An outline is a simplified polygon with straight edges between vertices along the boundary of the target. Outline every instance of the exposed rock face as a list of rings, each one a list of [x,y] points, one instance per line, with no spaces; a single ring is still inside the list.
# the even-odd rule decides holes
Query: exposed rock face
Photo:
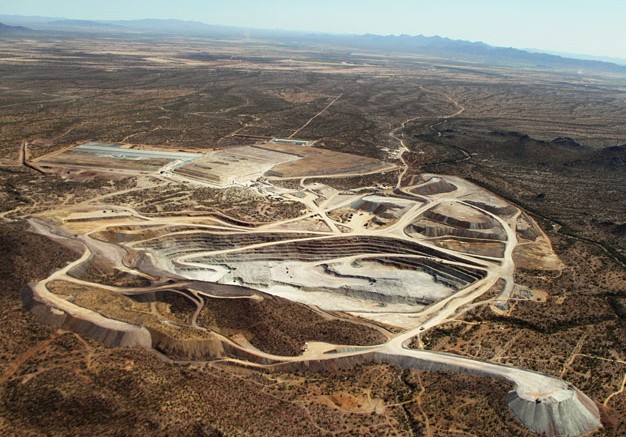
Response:
[[[540,434],[551,436],[576,436],[594,431],[601,426],[599,411],[593,401],[574,387],[557,378],[515,368],[478,361],[463,357],[426,351],[410,350],[387,345],[385,349],[354,347],[336,351],[340,353],[358,352],[358,355],[346,355],[334,359],[312,360],[278,364],[280,368],[318,368],[348,367],[367,361],[390,363],[406,369],[411,368],[427,371],[448,371],[501,378],[511,381],[515,387],[509,394],[508,406],[511,412],[524,426]],[[43,322],[96,340],[109,347],[130,347],[153,348],[160,350],[176,358],[197,359],[212,359],[229,355],[242,356],[258,362],[260,357],[248,357],[250,354],[231,345],[225,344],[217,337],[182,341],[157,331],[150,332],[146,328],[108,319],[92,311],[81,308],[55,296],[56,301],[52,303],[45,302],[35,286],[27,285],[22,290],[22,298],[25,306]]]
[[[501,217],[505,217],[514,215],[518,211],[516,207],[512,205],[508,204],[502,206],[498,206],[479,201],[473,200],[468,200],[467,203],[490,212]]]
[[[515,384],[514,388],[509,394],[509,408],[512,414],[526,427],[540,434],[548,436],[576,436],[594,431],[601,426],[599,410],[593,401],[573,386],[559,380],[562,384],[562,388],[552,391],[546,396],[537,395],[529,386],[522,386],[518,377],[509,376],[505,373],[499,374],[489,368],[495,366],[476,367],[472,365],[464,365],[465,361],[474,365],[473,360],[459,359],[458,365],[403,355],[394,355],[383,353],[373,353],[375,361],[392,363],[404,368],[417,368],[423,370],[438,370],[459,372],[482,376],[489,376],[507,379]],[[546,376],[546,380],[550,379],[557,380]]]
[[[430,238],[435,237],[448,236],[464,238],[481,239],[487,240],[502,241],[506,239],[505,231],[500,228],[493,229],[492,231],[476,230],[455,227],[447,226],[436,223],[425,221],[416,221],[409,225],[405,229],[405,233],[410,236],[417,234]]]
[[[545,375],[545,379],[550,384],[559,388],[555,390],[550,389],[548,395],[542,396],[534,392],[532,383],[523,386],[524,379],[512,374],[507,367],[491,364],[482,365],[477,361],[461,357],[455,362],[437,358],[450,355],[423,351],[406,350],[400,353],[372,352],[341,357],[333,360],[315,360],[283,365],[281,368],[305,368],[312,369],[335,368],[347,368],[366,361],[392,364],[405,369],[411,368],[426,371],[448,371],[480,376],[494,377],[509,380],[515,385],[509,393],[508,405],[511,412],[524,426],[537,433],[548,436],[576,436],[592,432],[601,426],[599,410],[593,401],[577,389],[563,381]],[[544,376],[528,371],[529,378],[540,376]]]
[[[94,312],[86,310],[81,310],[73,312],[61,310],[39,300],[31,285],[27,285],[22,288],[21,296],[26,308],[36,315],[40,322],[53,326],[71,331],[95,340],[108,347],[133,347],[150,348],[152,344],[151,336],[147,329],[118,321],[107,319]]]
[[[438,212],[436,207],[435,209],[426,211],[423,215],[432,220],[447,225],[473,230],[484,230],[486,229],[501,228],[497,221],[485,215],[479,220],[466,220],[450,215]]]
[[[458,188],[453,184],[443,179],[433,177],[428,181],[418,186],[411,189],[410,191],[415,194],[424,196],[440,194],[452,192]]]
[[[550,436],[575,436],[592,432],[600,426],[599,411],[594,402],[576,388],[572,387],[558,392],[549,397],[535,400],[524,397],[517,391],[510,391],[509,396],[509,409],[516,418],[528,428],[538,433]]]

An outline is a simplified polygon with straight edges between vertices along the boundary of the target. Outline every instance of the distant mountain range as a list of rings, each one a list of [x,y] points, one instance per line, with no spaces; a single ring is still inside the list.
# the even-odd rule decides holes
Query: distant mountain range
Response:
[[[26,26],[35,30],[50,31],[68,31],[119,32],[147,32],[171,34],[210,34],[222,30],[228,29],[233,33],[241,33],[243,29],[234,27],[211,25],[196,21],[188,21],[172,19],[151,19],[129,20],[78,20],[55,17],[4,15],[0,15],[0,22],[13,26]]]
[[[7,34],[11,33],[13,34],[20,33],[31,32],[32,30],[22,26],[13,26],[5,24],[0,22],[0,34]]]
[[[548,54],[562,57],[575,59],[582,60],[590,60],[606,62],[626,66],[626,58],[620,58],[605,56],[598,56],[581,54],[577,53],[561,52],[542,50],[529,48],[525,48],[522,50],[532,53],[537,53]]]
[[[481,42],[472,42],[461,40],[455,40],[438,36],[425,36],[421,35],[413,36],[406,35],[394,36],[384,36],[368,34],[360,36],[346,36],[341,39],[352,47],[376,49],[382,51],[390,51],[412,53],[417,53],[439,57],[496,65],[500,64],[527,67],[564,68],[574,70],[596,70],[622,72],[626,72],[626,66],[604,61],[588,59],[576,59],[553,54],[534,52],[518,49],[492,46]],[[337,39],[334,35],[326,38]]]
[[[602,60],[573,58],[534,50],[525,50],[491,46],[484,43],[450,39],[438,36],[380,35],[341,35],[277,30],[249,29],[238,27],[211,25],[196,21],[186,21],[170,19],[114,20],[74,20],[61,18],[0,15],[0,31],[0,35],[23,33],[30,31],[45,32],[108,33],[184,35],[213,38],[254,39],[273,40],[282,44],[301,45],[324,43],[343,50],[373,50],[386,53],[412,53],[460,61],[476,62],[491,65],[501,65],[516,66],[523,68],[550,68],[565,69],[577,72],[597,71],[626,73],[626,66]]]

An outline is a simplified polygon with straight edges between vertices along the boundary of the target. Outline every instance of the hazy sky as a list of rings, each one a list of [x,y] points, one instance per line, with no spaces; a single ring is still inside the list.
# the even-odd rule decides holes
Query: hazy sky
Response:
[[[84,19],[172,18],[201,21],[212,24],[344,33],[410,34],[439,35],[457,39],[480,41],[495,45],[540,49],[626,58],[626,0],[355,0],[104,0],[0,0],[0,14],[38,15]]]

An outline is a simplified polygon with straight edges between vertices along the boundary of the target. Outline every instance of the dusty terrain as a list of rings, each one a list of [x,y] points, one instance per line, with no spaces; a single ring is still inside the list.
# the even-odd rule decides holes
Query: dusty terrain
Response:
[[[529,435],[534,431],[623,435],[626,348],[619,332],[624,329],[624,160],[626,93],[620,76],[570,77],[557,72],[484,67],[469,68],[408,57],[394,63],[363,53],[363,64],[347,65],[313,50],[195,39],[183,49],[176,40],[153,44],[131,39],[114,42],[78,37],[69,43],[52,39],[0,41],[7,54],[0,63],[2,218],[3,268],[3,373],[1,379],[0,430],[15,434],[122,433],[222,434]],[[229,187],[176,174],[182,159],[164,159],[160,152],[203,155],[216,150],[229,160],[229,148],[260,146],[303,156],[247,175]],[[74,146],[91,141],[126,144],[129,150],[147,149],[152,156],[87,156]],[[541,418],[563,404],[569,413],[549,427]],[[301,138],[306,144],[267,143],[273,138]],[[240,56],[233,63],[221,59],[231,51]],[[295,59],[287,65],[276,53]]]

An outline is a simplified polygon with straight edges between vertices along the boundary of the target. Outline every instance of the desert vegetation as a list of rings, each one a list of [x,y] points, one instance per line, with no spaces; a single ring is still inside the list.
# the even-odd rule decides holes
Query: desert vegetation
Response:
[[[367,50],[351,53],[263,41],[230,44],[214,39],[157,40],[127,36],[54,38],[43,35],[36,38],[0,38],[0,109],[0,244],[5,262],[1,264],[0,432],[8,434],[347,435],[533,435],[505,407],[511,384],[503,379],[405,369],[367,361],[345,369],[329,361],[321,369],[284,371],[262,367],[279,356],[291,360],[345,353],[340,347],[375,348],[409,331],[414,349],[442,352],[528,369],[565,380],[585,392],[599,407],[604,428],[592,436],[626,434],[624,377],[626,373],[624,251],[626,96],[621,75],[593,72],[588,77],[548,69],[482,65],[413,56],[383,57]],[[39,168],[74,146],[90,141],[132,144],[178,152],[203,154],[293,136],[307,141],[312,161],[292,161],[256,181],[226,188],[167,178],[159,160],[137,169],[127,161],[116,172],[97,166]],[[324,310],[245,288],[270,284],[264,278],[248,285],[242,272],[254,259],[262,263],[277,259],[320,264],[305,273],[382,288],[372,275],[353,272],[361,266],[400,274],[422,272],[449,286],[451,295],[413,305],[409,321],[426,332],[404,330],[386,306],[394,302],[373,299],[378,318],[369,312]],[[23,307],[20,293],[25,284],[42,282],[82,256],[90,256],[50,283],[57,297],[104,316],[151,330],[153,349],[107,348],[83,335],[43,324]],[[412,206],[395,215],[357,204],[369,195],[401,199]],[[228,266],[233,284],[207,284],[203,279]],[[173,249],[170,270],[149,255]],[[175,250],[185,250],[204,266],[182,263]],[[280,281],[284,285],[294,270],[289,264]],[[445,314],[440,323],[427,324],[433,314]],[[513,237],[521,250],[511,254]],[[303,288],[314,286],[305,275]]]

